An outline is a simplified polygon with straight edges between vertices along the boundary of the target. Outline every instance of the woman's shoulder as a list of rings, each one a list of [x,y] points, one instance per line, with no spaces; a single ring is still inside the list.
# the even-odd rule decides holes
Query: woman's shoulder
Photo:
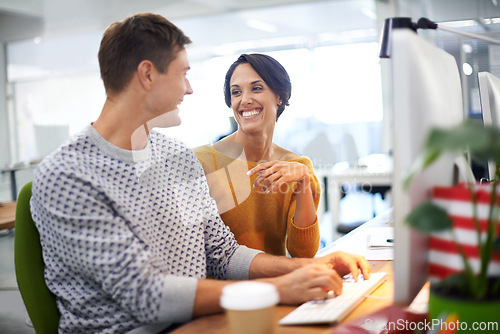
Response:
[[[205,159],[206,157],[210,157],[212,153],[211,152],[211,147],[207,145],[201,145],[203,146],[199,146],[192,149],[196,156],[201,160],[201,159]]]
[[[195,151],[193,152],[198,155],[199,154],[210,153],[211,151],[211,146],[207,145],[200,145],[202,146],[195,147],[191,150]]]
[[[234,160],[238,159],[240,160],[244,160],[244,149],[240,144],[235,141],[224,138],[218,142],[214,143],[213,148],[218,156],[229,159]]]
[[[280,157],[273,160],[288,161],[298,162],[306,165],[311,171],[313,168],[313,164],[311,160],[306,156],[302,156],[292,151],[276,146],[275,150],[277,150],[275,154],[275,155]]]
[[[274,161],[275,160],[285,161],[298,160],[305,158],[294,152],[281,147],[277,145],[275,145],[274,152],[275,157]]]

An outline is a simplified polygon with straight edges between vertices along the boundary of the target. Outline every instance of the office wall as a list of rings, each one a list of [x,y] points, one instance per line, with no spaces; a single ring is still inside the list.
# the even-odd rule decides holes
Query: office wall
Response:
[[[5,44],[0,41],[0,166],[3,166],[9,163],[10,159],[10,141],[8,121],[7,108],[7,78],[5,64],[6,64],[5,51]]]
[[[227,13],[196,18],[174,20],[194,41],[188,48],[192,69],[188,75],[195,92],[186,98],[181,108],[182,125],[177,129],[168,129],[164,132],[185,140],[191,147],[212,142],[229,130],[228,116],[233,112],[224,105],[222,90],[224,73],[241,52],[262,52],[275,56],[287,69],[292,77],[293,85],[291,104],[277,126],[277,136],[288,149],[301,150],[322,125],[336,124],[365,123],[368,129],[382,119],[377,48],[378,35],[373,0],[319,1],[312,3]],[[9,82],[13,85],[20,132],[46,120],[69,125],[70,133],[74,133],[97,116],[104,101],[102,84],[100,83],[96,56],[102,29],[57,36],[53,35],[36,40],[13,41],[9,46]],[[18,141],[19,161],[37,160],[33,135],[23,134]],[[366,129],[358,129],[352,135],[358,142],[359,151],[371,153],[376,139],[366,140],[365,133],[371,133]],[[340,160],[344,156],[343,137],[336,135],[337,129],[332,128],[330,138]],[[276,31],[270,32],[253,28],[246,23],[255,24],[254,18],[275,24]],[[301,143],[293,144],[292,132],[300,130],[305,135]],[[340,18],[343,14],[352,17],[348,26],[340,26]],[[294,20],[276,20],[276,17],[294,17]],[[362,13],[359,8],[373,11],[368,15]],[[302,124],[310,124],[309,128],[302,128]],[[303,122],[307,117],[314,121]],[[348,125],[345,129],[355,129]]]
[[[12,96],[7,94],[12,92],[8,89],[7,70],[6,66],[7,62],[6,47],[9,42],[36,37],[43,29],[43,22],[42,18],[34,15],[34,13],[30,14],[23,13],[23,14],[12,11],[14,7],[9,11],[0,11],[0,168],[12,163],[15,159],[14,153],[12,148],[15,147],[14,129],[15,123],[14,115],[12,109],[13,105]],[[24,5],[33,5],[32,3],[25,2]],[[22,9],[27,13],[28,9]],[[17,6],[22,5],[18,2]]]

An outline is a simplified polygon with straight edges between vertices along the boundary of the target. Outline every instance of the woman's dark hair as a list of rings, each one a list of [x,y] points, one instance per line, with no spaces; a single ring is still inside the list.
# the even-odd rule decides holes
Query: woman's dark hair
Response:
[[[174,60],[180,50],[192,41],[180,29],[162,16],[149,13],[142,13],[128,17],[122,21],[111,24],[103,34],[98,54],[101,76],[106,92],[121,92],[127,85],[140,62],[149,59],[160,73],[164,73],[171,61]]]
[[[289,99],[291,95],[291,84],[289,76],[287,72],[281,64],[273,58],[267,55],[261,54],[242,54],[229,68],[225,76],[224,89],[225,102],[228,107],[232,107],[231,106],[230,80],[236,67],[241,64],[248,63],[264,81],[268,85],[271,90],[279,96],[282,102],[277,111],[277,120],[289,103]]]

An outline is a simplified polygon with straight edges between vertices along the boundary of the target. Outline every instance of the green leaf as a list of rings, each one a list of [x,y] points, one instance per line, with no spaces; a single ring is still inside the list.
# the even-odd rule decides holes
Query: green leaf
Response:
[[[419,174],[438,159],[442,152],[435,150],[431,149],[427,149],[420,155],[412,166],[407,176],[405,177],[403,185],[405,189],[408,189],[415,176]]]
[[[499,238],[496,238],[495,242],[494,240],[494,244],[493,247],[495,252],[500,253],[500,236]]]
[[[500,161],[500,129],[497,127],[489,126],[473,120],[469,120],[455,127],[443,129],[441,128],[434,128],[430,133],[425,143],[425,151],[450,152],[461,153],[467,150],[475,157],[481,160]]]
[[[441,281],[435,283],[437,287],[438,286],[443,288],[452,289],[457,289],[461,291],[466,291],[466,289],[468,281],[466,274],[462,272],[463,273],[458,273],[450,275]]]
[[[493,283],[492,288],[492,294],[496,296],[500,295],[500,279],[497,280],[497,281]]]
[[[458,156],[466,154],[476,161],[493,162],[496,166],[496,173],[490,177],[498,182],[491,182],[491,187],[496,187],[499,181],[500,163],[500,127],[485,125],[480,120],[468,119],[461,124],[452,128],[433,128],[429,133],[426,139],[421,153],[412,166],[405,180],[404,187],[408,189],[411,182],[415,181],[415,176],[437,161],[439,157],[445,154]],[[500,288],[500,279],[493,285],[488,285],[488,278],[485,271],[481,268],[481,274],[476,276],[472,270],[465,254],[461,248],[460,254],[464,263],[464,272],[448,280],[443,284],[450,288],[453,286],[460,291],[465,292],[474,299],[480,299],[491,294],[491,290],[499,292]],[[431,202],[426,202],[415,208],[407,217],[407,223],[413,228],[427,234],[452,229],[453,223],[445,210]],[[488,231],[487,244],[481,247],[481,263],[486,263],[491,261],[492,252],[500,253],[500,237],[495,236],[496,228],[492,227]],[[477,203],[473,203],[475,220],[477,220]],[[456,244],[456,234],[452,233],[453,239]],[[483,268],[488,268],[482,264]]]
[[[452,228],[452,222],[451,218],[447,214],[446,210],[431,202],[424,202],[418,206],[408,215],[406,219],[410,226],[424,233],[438,232],[441,231],[448,230]]]

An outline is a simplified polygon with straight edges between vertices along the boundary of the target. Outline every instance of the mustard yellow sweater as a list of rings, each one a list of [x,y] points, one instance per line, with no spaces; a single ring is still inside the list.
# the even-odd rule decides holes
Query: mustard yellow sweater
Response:
[[[258,249],[272,255],[286,255],[286,249],[292,257],[313,257],[318,250],[320,237],[318,219],[309,227],[301,228],[294,225],[293,221],[296,205],[296,196],[294,192],[298,186],[295,182],[282,186],[280,191],[268,194],[252,187],[257,175],[247,176],[246,172],[259,164],[256,162],[238,160],[228,157],[208,146],[201,146],[194,150],[205,171],[210,190],[210,194],[216,201],[222,219],[234,234],[239,244],[245,245],[251,248]],[[299,162],[307,166],[311,176],[311,188],[316,209],[319,203],[320,193],[320,185],[314,173],[312,163],[308,157],[300,157],[289,161]]]

